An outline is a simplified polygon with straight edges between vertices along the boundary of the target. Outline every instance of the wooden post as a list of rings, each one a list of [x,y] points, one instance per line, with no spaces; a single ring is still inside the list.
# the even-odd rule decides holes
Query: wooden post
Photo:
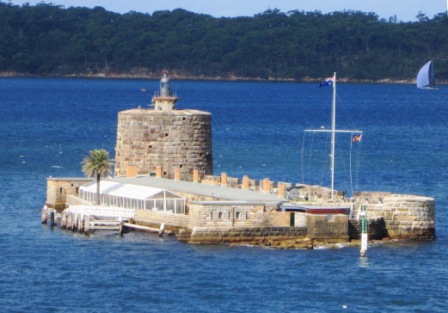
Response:
[[[49,215],[50,217],[50,226],[55,226],[55,211],[53,210],[51,210]]]
[[[46,206],[44,206],[43,210],[42,208],[41,219],[41,223],[43,224],[47,224],[48,211]]]
[[[77,231],[79,227],[80,215],[81,214],[78,214],[74,215],[74,217],[73,221],[74,221],[72,230],[73,232]]]
[[[67,214],[66,229],[69,230],[71,226],[71,213],[68,212]]]
[[[87,236],[90,232],[90,223],[91,217],[89,216],[84,216],[84,232]]]
[[[65,210],[64,209],[61,213],[61,229],[65,229],[67,224],[67,211]]]
[[[163,222],[160,226],[159,235],[159,237],[162,237],[165,230],[165,225]]]
[[[78,215],[78,232],[83,233],[84,233],[84,226],[85,228],[84,217],[82,215]]]

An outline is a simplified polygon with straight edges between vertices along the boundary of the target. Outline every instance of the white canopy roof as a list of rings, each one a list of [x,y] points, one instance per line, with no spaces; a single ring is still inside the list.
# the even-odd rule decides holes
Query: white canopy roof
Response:
[[[135,185],[129,184],[124,184],[106,180],[100,182],[100,194],[107,195],[143,200],[150,198],[182,198],[181,196],[169,191],[162,189],[144,186]],[[96,181],[82,186],[81,185],[80,190],[84,192],[89,192],[96,193]]]

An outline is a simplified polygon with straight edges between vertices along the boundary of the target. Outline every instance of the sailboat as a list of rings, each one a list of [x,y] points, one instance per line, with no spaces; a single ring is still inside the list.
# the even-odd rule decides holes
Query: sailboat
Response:
[[[354,142],[361,139],[363,132],[359,130],[340,130],[336,129],[336,71],[332,78],[326,79],[326,84],[332,86],[333,90],[332,105],[332,110],[331,119],[332,117],[331,126],[331,130],[325,129],[309,129],[304,132],[321,132],[331,133],[331,150],[330,157],[331,163],[330,167],[331,175],[331,200],[334,200],[334,186],[335,164],[335,157],[336,133],[350,133],[357,136],[353,137]]]
[[[435,90],[438,89],[435,82],[435,76],[433,64],[433,63],[432,59],[431,61],[427,62],[419,71],[417,75],[416,82],[417,88],[422,89],[431,89]]]

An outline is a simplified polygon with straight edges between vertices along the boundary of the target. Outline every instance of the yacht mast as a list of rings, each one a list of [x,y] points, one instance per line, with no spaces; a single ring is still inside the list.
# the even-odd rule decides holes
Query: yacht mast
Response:
[[[330,167],[331,175],[331,200],[334,200],[334,187],[335,165],[335,161],[336,133],[346,133],[357,134],[361,135],[363,132],[359,130],[340,130],[336,129],[336,71],[334,73],[331,84],[333,90],[332,105],[331,130],[327,129],[308,129],[304,132],[314,132],[331,133],[331,153],[330,151],[331,163]]]
[[[334,72],[332,87],[333,87],[332,111],[332,121],[331,142],[331,200],[333,200],[334,196],[334,174],[335,170],[334,166],[335,158],[335,149],[336,121],[336,72]]]

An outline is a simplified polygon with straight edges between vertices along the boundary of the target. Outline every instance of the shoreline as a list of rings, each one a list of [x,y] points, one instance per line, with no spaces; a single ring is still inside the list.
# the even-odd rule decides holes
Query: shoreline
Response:
[[[94,74],[90,73],[80,74],[69,74],[65,75],[57,74],[45,74],[37,75],[13,72],[0,72],[0,78],[55,78],[68,79],[72,78],[77,79],[135,79],[160,80],[160,73],[148,74],[134,74],[100,73]],[[181,75],[183,74],[170,73],[171,79],[186,80],[209,81],[236,82],[240,81],[253,82],[283,82],[306,83],[318,83],[325,78],[314,78],[306,77],[302,79],[284,78],[262,78],[230,76]],[[338,83],[372,84],[415,84],[415,79],[396,79],[386,78],[379,80],[362,80],[340,77],[338,79]],[[439,85],[444,85],[448,82],[438,82]]]

